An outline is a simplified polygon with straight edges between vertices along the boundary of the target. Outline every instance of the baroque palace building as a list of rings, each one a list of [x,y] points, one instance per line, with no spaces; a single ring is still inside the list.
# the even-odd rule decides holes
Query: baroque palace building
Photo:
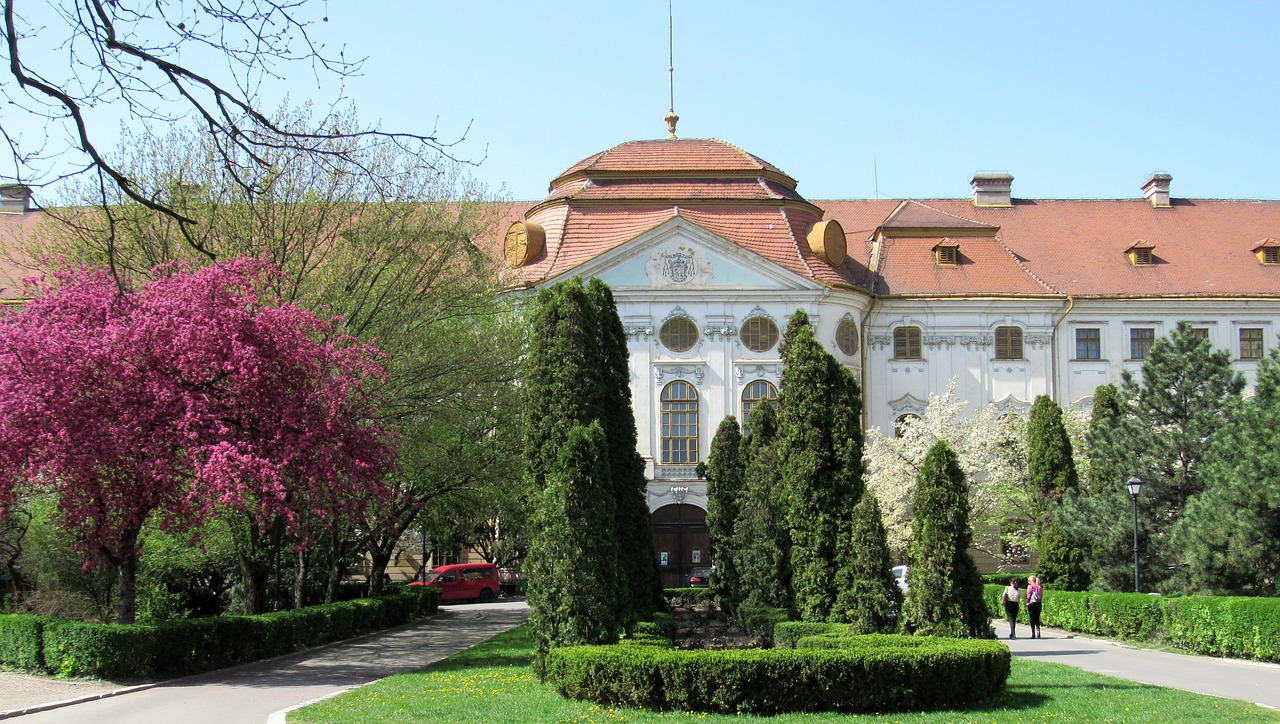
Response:
[[[519,295],[573,276],[598,276],[612,286],[629,340],[632,391],[641,453],[647,462],[648,494],[666,585],[679,585],[695,566],[708,564],[705,527],[706,488],[695,472],[721,419],[732,414],[749,427],[751,407],[777,396],[781,370],[778,344],[789,315],[802,307],[809,314],[820,342],[859,377],[864,393],[864,424],[888,431],[904,416],[922,413],[930,394],[945,392],[954,379],[958,395],[973,407],[994,404],[1005,412],[1026,415],[1035,396],[1046,393],[1064,407],[1089,408],[1096,386],[1118,382],[1124,370],[1138,373],[1151,343],[1184,319],[1232,357],[1234,367],[1250,380],[1280,331],[1280,201],[1185,199],[1172,196],[1169,174],[1152,174],[1133,198],[1077,200],[1016,199],[1009,173],[975,173],[967,198],[806,201],[786,172],[734,145],[712,139],[666,139],[624,143],[578,161],[554,178],[546,198],[535,204],[510,204],[507,230],[476,242],[499,260],[510,288]],[[8,240],[30,233],[38,222],[23,186],[0,187],[0,230]],[[0,258],[0,302],[14,303],[22,273]]]
[[[613,288],[629,341],[632,389],[641,453],[647,461],[648,497],[666,584],[675,586],[696,565],[707,564],[705,530],[706,488],[695,472],[721,419],[732,414],[749,427],[751,407],[778,395],[781,333],[794,310],[806,309],[821,343],[859,377],[864,391],[864,424],[887,431],[905,416],[922,413],[930,394],[944,393],[954,379],[958,395],[975,407],[994,403],[1002,412],[1026,415],[1036,395],[1047,394],[1064,407],[1089,408],[1096,386],[1119,382],[1122,371],[1138,372],[1152,343],[1184,319],[1232,357],[1234,367],[1249,380],[1280,331],[1280,201],[1181,199],[1171,195],[1169,174],[1152,174],[1134,198],[1083,200],[1020,199],[1013,196],[1011,174],[979,172],[970,179],[971,195],[963,198],[808,201],[796,191],[797,182],[777,167],[729,143],[712,139],[676,139],[627,142],[583,159],[555,177],[545,200],[518,207],[504,237],[492,241],[512,288],[530,290],[575,276],[600,277]]]

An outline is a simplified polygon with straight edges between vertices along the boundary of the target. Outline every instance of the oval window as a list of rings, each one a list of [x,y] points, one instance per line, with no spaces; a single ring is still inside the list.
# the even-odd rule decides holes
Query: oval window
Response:
[[[685,352],[692,348],[698,340],[698,329],[692,320],[686,317],[673,317],[664,323],[659,332],[659,338],[663,345],[674,352]]]
[[[835,340],[838,347],[843,354],[850,357],[854,356],[858,353],[859,345],[859,337],[857,325],[851,320],[846,319],[841,321],[837,327],[835,335]]]
[[[779,332],[777,325],[770,319],[766,317],[756,316],[746,320],[740,332],[740,337],[747,348],[752,351],[758,353],[765,352],[774,347],[778,340]]]

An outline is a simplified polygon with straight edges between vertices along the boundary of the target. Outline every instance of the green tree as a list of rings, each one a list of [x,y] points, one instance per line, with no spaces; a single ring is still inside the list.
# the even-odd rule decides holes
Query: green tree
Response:
[[[874,494],[865,494],[854,508],[849,545],[849,567],[843,572],[840,589],[832,615],[833,620],[851,623],[859,633],[891,633],[896,629],[903,596],[891,572],[892,564],[880,507]]]
[[[1064,424],[1061,408],[1048,395],[1039,395],[1034,401],[1027,430],[1028,486],[1033,496],[1034,512],[1032,523],[1036,549],[1039,554],[1037,572],[1048,586],[1068,590],[1080,590],[1087,587],[1087,573],[1084,569],[1082,555],[1059,531],[1055,518],[1062,497],[1066,491],[1079,489],[1071,442]]]
[[[1276,579],[1280,571],[1280,448],[1276,444],[1276,431],[1280,429],[1280,347],[1259,364],[1255,395],[1244,404],[1238,417],[1215,432],[1204,466],[1205,490],[1190,500],[1173,533],[1173,544],[1188,568],[1192,591],[1220,595],[1276,595]]]
[[[542,662],[547,652],[556,647],[583,644],[604,644],[617,642],[620,625],[617,602],[621,587],[616,557],[618,548],[613,532],[615,508],[605,432],[597,420],[586,426],[573,424],[554,465],[547,471],[546,484],[537,507],[534,539],[524,567],[529,584],[527,595],[530,610],[529,623],[536,646],[534,669],[543,676]]]
[[[1096,449],[1097,443],[1102,441],[1107,435],[1106,431],[1113,429],[1119,424],[1121,413],[1118,388],[1114,385],[1106,384],[1097,387],[1094,392],[1092,412],[1087,437],[1090,447],[1089,467],[1086,480],[1088,493],[1110,490],[1116,480],[1127,479],[1128,475],[1124,474],[1119,461],[1109,459],[1105,450]]]
[[[794,612],[803,620],[824,621],[830,613],[837,593],[843,541],[848,535],[852,508],[861,494],[861,463],[860,396],[855,379],[818,344],[804,310],[799,310],[791,317],[783,347],[783,369],[779,411],[779,455],[785,521],[790,537],[789,560]]]
[[[1092,482],[1103,500],[1076,507],[1073,538],[1096,541],[1089,564],[1096,584],[1125,591],[1132,583],[1132,525],[1129,507],[1133,504],[1123,484],[1130,475],[1137,475],[1144,483],[1138,503],[1143,585],[1149,590],[1176,590],[1183,584],[1170,576],[1185,563],[1169,542],[1169,535],[1189,500],[1205,488],[1202,462],[1215,432],[1232,423],[1240,403],[1244,379],[1233,371],[1227,350],[1213,351],[1209,341],[1194,334],[1188,323],[1180,322],[1172,334],[1154,342],[1144,363],[1140,382],[1126,371],[1118,396],[1121,415],[1108,427],[1095,427],[1090,439],[1092,456],[1105,461],[1106,471],[1117,479]]]
[[[629,356],[626,336],[612,292],[603,281],[593,277],[587,284],[586,290],[595,315],[594,321],[601,344],[602,367],[601,394],[602,420],[608,442],[616,505],[616,525],[623,590],[619,600],[621,617],[625,625],[647,618],[654,612],[664,608],[661,579],[653,544],[651,519],[646,497],[645,464],[637,449],[637,430],[631,396]]]
[[[728,415],[721,423],[711,443],[710,453],[704,467],[703,473],[707,481],[708,506],[706,520],[708,528],[711,559],[715,564],[711,584],[720,594],[736,599],[741,598],[739,577],[733,555],[736,545],[734,533],[745,485],[745,469],[741,455],[743,437],[736,418]]]
[[[993,638],[994,634],[983,596],[983,584],[977,568],[968,551],[972,536],[969,524],[969,505],[965,474],[956,455],[944,441],[938,441],[925,456],[913,497],[912,543],[909,552],[911,586],[902,608],[902,630],[907,633],[965,638]]]
[[[778,470],[777,439],[778,414],[772,405],[760,405],[752,410],[750,434],[743,438],[741,458],[745,461],[744,486],[733,535],[735,546],[732,556],[740,579],[740,599],[752,605],[782,608],[788,604],[789,572],[785,551],[789,547],[778,497],[780,482]]]

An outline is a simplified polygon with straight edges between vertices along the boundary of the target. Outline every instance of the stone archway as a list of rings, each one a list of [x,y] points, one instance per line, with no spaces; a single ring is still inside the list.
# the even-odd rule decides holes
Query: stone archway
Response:
[[[651,513],[654,549],[657,556],[664,589],[687,586],[688,575],[693,568],[711,565],[708,530],[705,511],[697,506],[688,504],[671,504],[659,508]]]

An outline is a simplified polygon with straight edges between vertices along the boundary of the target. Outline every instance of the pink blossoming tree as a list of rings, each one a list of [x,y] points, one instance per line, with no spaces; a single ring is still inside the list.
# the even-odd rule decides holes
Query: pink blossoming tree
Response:
[[[63,267],[47,278],[29,282],[27,306],[0,318],[0,515],[15,496],[34,488],[57,492],[59,524],[71,533],[88,565],[110,564],[119,571],[121,623],[134,621],[139,534],[148,518],[167,528],[198,532],[200,523],[211,515],[234,515],[253,531],[282,531],[300,548],[309,544],[308,526],[346,524],[387,493],[383,481],[394,459],[392,436],[373,421],[374,398],[367,382],[382,375],[377,350],[339,332],[339,320],[328,320],[263,293],[278,270],[256,260],[239,260],[197,270],[178,263],[155,268],[151,280],[122,290],[104,269]]]

